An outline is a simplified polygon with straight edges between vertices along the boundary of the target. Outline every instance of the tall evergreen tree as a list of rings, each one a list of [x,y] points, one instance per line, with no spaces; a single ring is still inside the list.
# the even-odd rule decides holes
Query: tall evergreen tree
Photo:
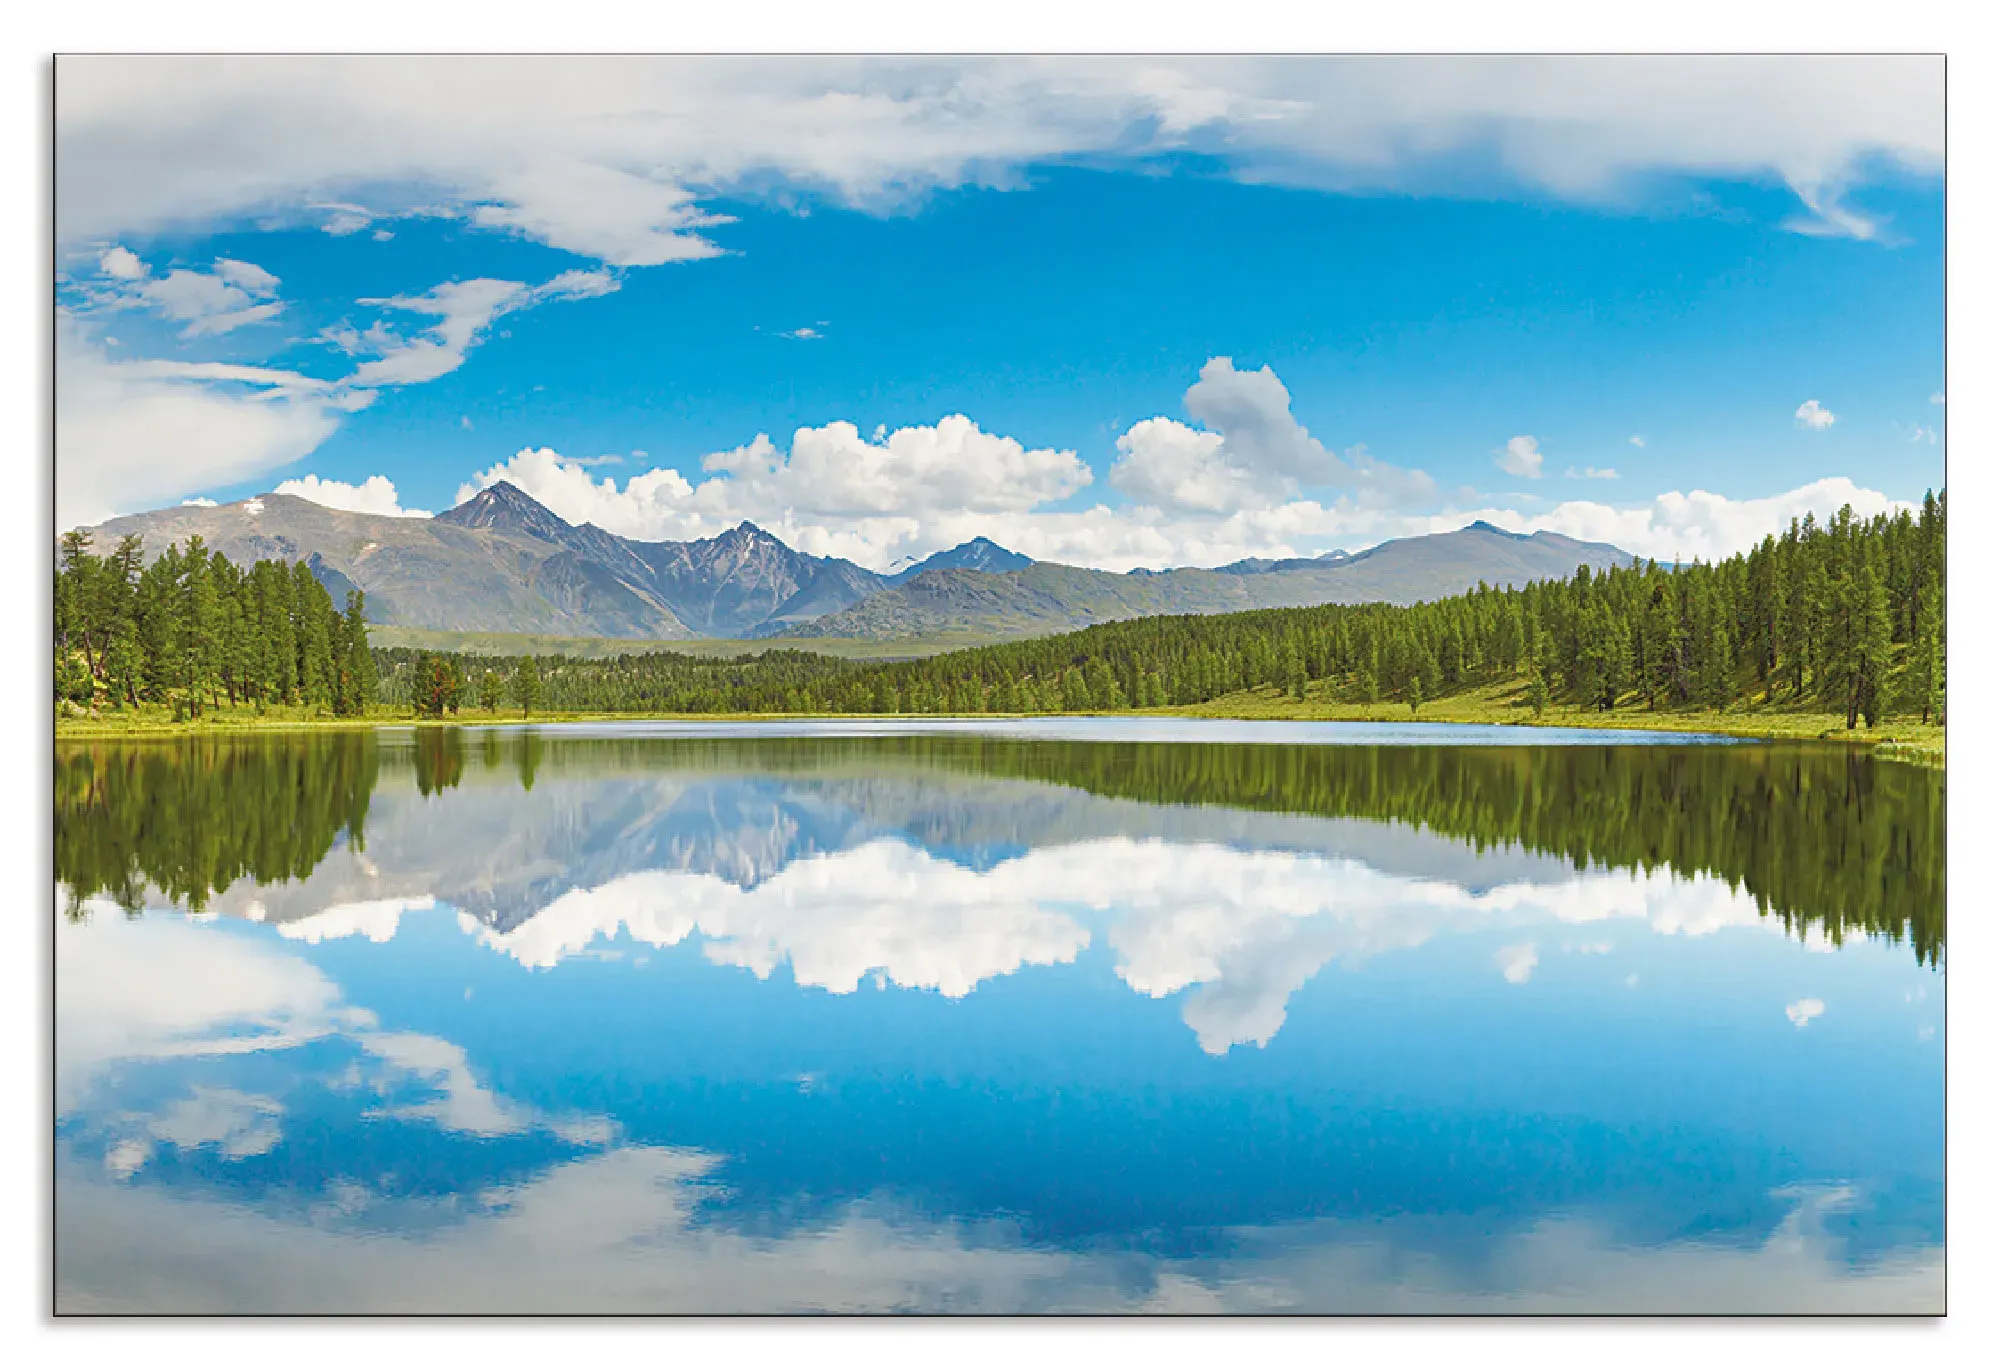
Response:
[[[511,681],[513,698],[525,718],[540,705],[542,692],[540,675],[533,657],[523,656],[515,665]]]

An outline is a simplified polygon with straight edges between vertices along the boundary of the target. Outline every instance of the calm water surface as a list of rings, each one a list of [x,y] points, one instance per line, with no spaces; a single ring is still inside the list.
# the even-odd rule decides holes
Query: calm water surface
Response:
[[[56,750],[56,1294],[59,1311],[1029,1311],[1941,1311],[1943,1300],[1943,777],[1833,749],[1502,731],[1069,720],[1013,728],[621,726],[63,745]]]

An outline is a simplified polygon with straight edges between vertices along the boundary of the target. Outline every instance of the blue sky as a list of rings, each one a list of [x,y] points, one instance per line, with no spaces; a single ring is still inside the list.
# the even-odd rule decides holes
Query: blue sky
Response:
[[[1529,73],[1566,95],[1571,134],[1554,133],[1519,60],[1417,80],[1405,65],[1110,62],[1048,71],[1031,63],[927,64],[917,76],[840,63],[571,64],[541,97],[574,135],[500,149],[506,129],[429,98],[424,64],[199,67],[192,59],[65,59],[58,104],[58,519],[66,525],[193,498],[229,501],[277,488],[373,512],[437,510],[504,475],[569,517],[645,538],[702,536],[749,517],[805,549],[881,566],[981,533],[1035,555],[1120,569],[1352,547],[1481,518],[1602,538],[1650,555],[1724,555],[1805,510],[1911,502],[1943,481],[1943,303],[1941,67],[1671,64],[1640,80],[1625,59],[1564,59]],[[301,150],[286,131],[329,112],[396,120],[411,150],[388,163],[365,137]],[[1390,114],[1320,109],[1316,75],[1418,89]],[[878,102],[891,118],[827,118],[830,94]],[[712,118],[723,134],[660,131],[673,111]],[[726,118],[752,97],[778,111],[747,131]],[[474,87],[507,73],[455,64]]]

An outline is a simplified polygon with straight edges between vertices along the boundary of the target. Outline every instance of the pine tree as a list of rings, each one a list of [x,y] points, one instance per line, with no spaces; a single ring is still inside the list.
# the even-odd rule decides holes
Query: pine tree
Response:
[[[1090,709],[1090,694],[1082,671],[1072,665],[1062,673],[1062,709],[1071,712],[1082,712]]]
[[[376,700],[378,684],[377,673],[372,654],[368,646],[365,616],[365,594],[356,589],[349,592],[343,626],[344,673],[348,683],[347,713],[363,715]]]
[[[429,651],[420,651],[414,664],[412,690],[412,706],[418,715],[426,717],[442,716],[447,688],[446,674],[447,664],[439,654]]]
[[[1891,657],[1891,631],[1888,598],[1872,563],[1864,557],[1858,574],[1851,578],[1850,600],[1845,617],[1849,625],[1843,669],[1847,680],[1846,726],[1853,730],[1859,714],[1872,729],[1889,700],[1888,673]]]
[[[524,719],[539,705],[542,693],[541,678],[533,657],[523,656],[516,664],[511,682],[514,701],[521,710]]]
[[[1720,710],[1726,707],[1734,697],[1734,665],[1731,642],[1726,626],[1718,617],[1711,621],[1708,634],[1708,645],[1703,658],[1700,685],[1701,704],[1711,709]]]
[[[199,534],[189,538],[184,560],[186,633],[182,640],[184,659],[181,676],[190,709],[197,718],[213,696],[217,680],[220,606],[206,549]]]
[[[1085,678],[1088,695],[1087,707],[1104,713],[1119,707],[1119,691],[1109,665],[1100,658],[1094,658],[1085,673]]]
[[[331,636],[325,610],[328,606],[324,588],[303,561],[292,567],[292,603],[299,703],[309,706],[330,706],[332,702]]]
[[[1295,636],[1287,635],[1280,656],[1280,667],[1283,677],[1283,685],[1288,695],[1295,700],[1303,700],[1306,696],[1306,689],[1308,681],[1304,658]]]
[[[1686,699],[1685,686],[1687,645],[1681,610],[1672,585],[1664,574],[1653,568],[1647,606],[1640,625],[1642,645],[1639,655],[1639,685],[1649,708],[1658,708],[1662,702],[1679,703]]]
[[[1550,701],[1550,691],[1547,677],[1539,660],[1536,660],[1531,667],[1528,690],[1528,701],[1535,717],[1539,719],[1543,714]]]
[[[1943,721],[1943,609],[1941,584],[1933,571],[1924,587],[1913,640],[1904,672],[1904,709],[1921,714],[1922,722]]]

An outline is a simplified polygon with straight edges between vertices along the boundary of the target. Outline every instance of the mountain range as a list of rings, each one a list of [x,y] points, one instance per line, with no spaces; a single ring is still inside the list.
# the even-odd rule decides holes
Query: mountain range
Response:
[[[220,506],[183,506],[113,519],[91,531],[100,552],[136,533],[149,558],[194,535],[240,565],[267,557],[306,563],[340,602],[350,588],[366,591],[370,621],[422,629],[663,640],[789,637],[892,639],[958,636],[1020,637],[1152,614],[1211,613],[1323,603],[1414,602],[1459,593],[1481,582],[1505,587],[1628,563],[1629,555],[1607,544],[1582,542],[1552,533],[1512,534],[1480,521],[1457,531],[1389,541],[1359,553],[1333,552],[1317,558],[1245,559],[1220,568],[1114,573],[1032,560],[981,537],[882,575],[845,559],[804,555],[748,521],[714,537],[686,542],[644,542],[567,521],[504,480],[433,518],[406,518],[331,509],[292,495],[268,494]]]
[[[1455,595],[1478,585],[1511,586],[1572,575],[1579,564],[1598,570],[1630,564],[1632,556],[1609,544],[1581,542],[1555,533],[1512,534],[1481,520],[1456,531],[1392,540],[1357,554],[1335,553],[1325,558],[1241,561],[1221,568],[1114,573],[1039,561],[998,576],[954,567],[936,567],[794,629],[796,636],[889,639],[971,634],[1017,637],[1069,631],[1101,622],[1161,614],[1207,614],[1330,603],[1412,603]]]

